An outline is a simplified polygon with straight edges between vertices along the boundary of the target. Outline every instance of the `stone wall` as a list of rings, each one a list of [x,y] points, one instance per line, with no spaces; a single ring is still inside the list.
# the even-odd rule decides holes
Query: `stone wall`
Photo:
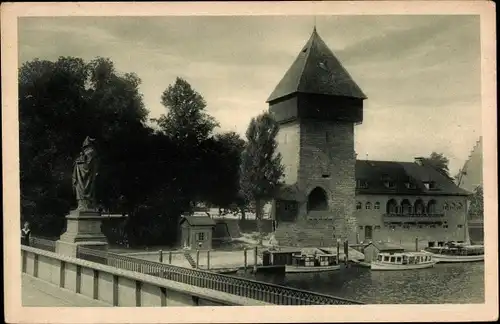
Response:
[[[281,125],[276,139],[278,146],[278,151],[282,157],[282,163],[285,169],[284,172],[284,183],[294,185],[297,181],[298,171],[299,167],[300,125],[297,121],[289,123]]]

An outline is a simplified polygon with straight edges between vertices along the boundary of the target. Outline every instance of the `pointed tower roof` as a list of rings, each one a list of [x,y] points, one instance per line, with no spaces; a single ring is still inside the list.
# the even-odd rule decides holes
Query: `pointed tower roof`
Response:
[[[321,38],[314,27],[311,37],[304,46],[292,65],[278,84],[266,102],[270,102],[293,93],[299,92],[306,93],[348,97],[362,99],[366,99],[365,95],[346,70]]]

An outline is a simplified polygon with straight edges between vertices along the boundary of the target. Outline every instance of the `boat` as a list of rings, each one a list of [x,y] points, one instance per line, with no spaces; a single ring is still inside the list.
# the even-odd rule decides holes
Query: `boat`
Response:
[[[473,262],[484,261],[484,245],[472,245],[465,243],[452,242],[448,242],[441,246],[433,246],[425,248],[422,252],[429,253],[427,254],[432,255],[433,259],[440,263],[448,263],[469,262]]]
[[[342,267],[338,264],[336,255],[328,254],[311,254],[313,255],[299,254],[292,254],[292,264],[285,265],[285,273],[299,273],[326,272],[338,270]]]
[[[371,270],[409,270],[429,268],[434,266],[437,263],[429,253],[421,252],[398,252],[396,253],[382,252],[378,254],[376,260],[371,261]]]
[[[281,247],[267,250],[263,252],[263,266],[274,267],[283,266],[286,273],[308,273],[333,271],[341,269],[341,266],[336,255],[328,253],[320,249],[312,248],[291,248]]]

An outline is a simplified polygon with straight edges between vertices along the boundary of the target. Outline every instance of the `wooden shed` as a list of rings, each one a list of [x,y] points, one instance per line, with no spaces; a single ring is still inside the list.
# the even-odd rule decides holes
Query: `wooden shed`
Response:
[[[207,216],[182,216],[180,221],[181,233],[181,247],[185,248],[196,249],[201,249],[206,250],[212,248],[212,238],[214,229],[216,225],[215,221],[211,218]]]
[[[398,245],[393,244],[385,242],[372,242],[368,244],[363,248],[364,260],[366,262],[370,262],[375,259],[376,259],[378,253],[383,252],[395,253],[400,252],[404,252],[404,248]]]

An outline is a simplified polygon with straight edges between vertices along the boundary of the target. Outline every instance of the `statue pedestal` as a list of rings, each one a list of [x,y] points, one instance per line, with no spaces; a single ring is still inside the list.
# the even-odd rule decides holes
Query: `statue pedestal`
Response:
[[[102,216],[98,211],[85,211],[75,210],[70,212],[70,214],[66,216],[67,227],[66,232],[61,235],[59,240],[56,243],[56,253],[73,257],[77,257],[77,250],[78,246],[95,249],[107,250],[108,246],[107,239],[101,230],[102,221],[107,218]]]

